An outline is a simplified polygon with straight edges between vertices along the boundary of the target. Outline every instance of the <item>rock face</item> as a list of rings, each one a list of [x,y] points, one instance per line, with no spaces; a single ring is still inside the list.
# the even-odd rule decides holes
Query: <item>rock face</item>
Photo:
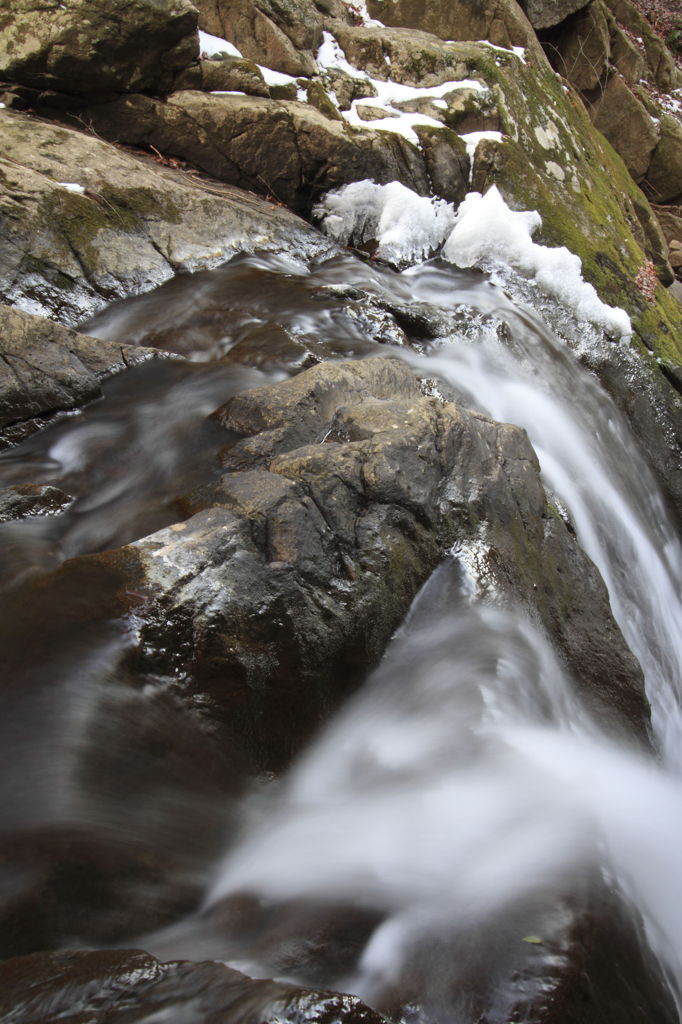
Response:
[[[199,13],[201,27],[210,33],[232,41],[248,59],[291,75],[310,75],[316,71],[313,53],[320,45],[322,33],[320,12],[311,0],[217,0],[200,0],[195,5]]]
[[[75,409],[101,395],[101,381],[133,365],[162,354],[150,349],[127,346],[86,337],[41,317],[25,314],[6,306],[0,307],[0,447],[13,443],[40,428],[55,413]]]
[[[325,241],[289,212],[202,182],[172,169],[139,160],[89,135],[35,121],[28,132],[25,116],[0,109],[3,150],[0,160],[0,298],[22,310],[52,316],[73,326],[115,298],[144,291],[164,281],[178,271],[218,265],[237,252],[291,245],[292,251],[313,253],[325,249]]]
[[[151,145],[166,153],[186,158],[219,179],[244,188],[258,191],[307,213],[321,193],[352,180],[371,178],[381,183],[399,179],[421,195],[429,191],[427,172],[417,150],[401,136],[365,132],[332,120],[310,105],[249,97],[207,95],[195,92],[178,92],[163,103],[144,96],[123,99],[91,111],[102,133],[127,143]]]
[[[444,39],[467,40],[489,39],[494,44],[506,47],[513,45],[527,47],[532,51],[537,52],[537,43],[531,25],[516,0],[494,0],[488,3],[472,3],[467,0],[439,0],[426,4],[418,0],[368,0],[368,9],[371,15],[386,24],[424,30]]]
[[[216,1020],[229,1024],[314,1024],[321,1021],[333,1021],[339,1024],[381,1024],[386,1020],[354,997],[337,993],[311,991],[276,982],[253,980],[219,963],[162,962],[138,950],[115,951],[39,954],[9,961],[0,966],[1,983],[0,1010],[8,1024],[24,1024],[39,1020],[45,1024],[76,1024],[86,1017],[93,1024],[141,1024],[149,1019],[149,1014],[178,1021]]]
[[[586,6],[589,0],[521,0],[521,5],[531,23],[536,30],[548,28],[558,24],[565,20],[568,16]]]
[[[17,0],[0,17],[0,78],[38,89],[46,89],[70,95],[101,95],[147,90],[162,92],[169,88],[176,73],[196,60],[198,49],[196,9],[185,0],[135,0],[122,6],[94,0],[74,0],[67,5],[51,2],[46,7],[31,0]]]

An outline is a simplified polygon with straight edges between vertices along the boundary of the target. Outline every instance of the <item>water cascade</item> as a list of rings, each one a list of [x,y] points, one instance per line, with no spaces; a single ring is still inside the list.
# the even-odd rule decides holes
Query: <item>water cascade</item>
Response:
[[[438,261],[398,274],[343,255],[313,267],[268,257],[239,259],[217,271],[179,279],[152,294],[112,307],[86,328],[100,337],[162,345],[191,358],[132,370],[109,386],[106,400],[30,440],[0,459],[5,484],[29,478],[77,497],[59,513],[4,525],[4,559],[14,578],[2,601],[10,609],[14,587],[78,554],[105,550],[175,522],[174,494],[211,480],[226,437],[205,417],[230,394],[297,372],[322,338],[325,357],[399,356],[441,393],[488,416],[525,427],[537,454],[547,491],[608,586],[613,613],[644,672],[655,732],[654,754],[617,743],[584,706],[558,654],[528,610],[503,603],[476,573],[476,545],[458,546],[425,585],[381,663],[282,780],[261,784],[238,805],[239,833],[211,870],[202,867],[202,908],[139,942],[157,955],[218,958],[255,977],[282,977],[351,991],[405,1021],[506,1020],[513,1007],[532,1003],[559,955],[571,914],[597,879],[619,890],[640,917],[676,998],[682,987],[682,899],[676,877],[682,850],[682,627],[682,554],[652,475],[619,411],[570,348],[599,342],[596,330],[574,325],[553,305],[558,335],[522,300],[535,298],[510,272],[503,288]],[[130,638],[131,618],[122,619],[61,653],[61,705],[53,693],[29,724],[20,698],[4,725],[9,759],[22,764],[22,792],[6,801],[5,824],[36,824],[48,816],[87,822],[94,812],[80,794],[77,755],[88,727],[88,706]],[[326,967],[313,940],[282,927],[287,916],[327,906],[361,918],[352,952]],[[273,914],[259,930],[233,924],[240,900],[257,914]],[[113,816],[122,833],[138,821],[121,805]],[[225,357],[246,345],[251,368]],[[217,800],[208,810],[220,830],[224,814]],[[36,798],[28,814],[23,798],[30,787]],[[432,324],[426,333],[414,329],[421,316]],[[402,310],[399,331],[387,311]]]

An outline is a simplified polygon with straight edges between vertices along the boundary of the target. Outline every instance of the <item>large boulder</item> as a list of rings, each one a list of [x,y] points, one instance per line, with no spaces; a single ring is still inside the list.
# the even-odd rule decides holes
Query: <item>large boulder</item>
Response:
[[[545,29],[559,24],[572,14],[586,6],[590,0],[520,0],[520,4],[532,25],[536,30]]]
[[[682,123],[672,115],[664,114],[660,126],[660,139],[652,155],[646,174],[645,188],[653,203],[662,204],[678,201],[682,195]]]
[[[0,299],[29,312],[51,316],[73,327],[113,299],[149,290],[180,271],[218,265],[240,251],[278,248],[311,253],[326,248],[320,236],[289,212],[190,175],[150,160],[141,160],[91,135],[60,127],[8,110],[0,110],[3,145],[0,157]]]
[[[0,447],[25,436],[42,426],[46,419],[57,413],[77,408],[101,395],[101,381],[131,366],[160,354],[151,349],[101,341],[82,335],[43,318],[0,305]]]
[[[566,25],[562,25],[552,37],[552,42],[546,45],[552,65],[579,90],[586,91],[598,88],[605,73],[610,55],[610,34],[606,8],[601,0],[589,4]]]
[[[58,1024],[79,1024],[86,1019],[92,1024],[143,1024],[152,1018],[180,1022],[219,1021],[223,1024],[317,1024],[323,1020],[340,1024],[386,1024],[386,1019],[353,996],[332,992],[308,990],[281,982],[252,979],[218,962],[162,962],[140,950],[123,949],[111,951],[42,953],[9,960],[0,966],[0,1014],[13,1024]]]
[[[371,15],[388,25],[422,30],[433,34],[445,40],[487,40],[502,47],[522,46],[541,59],[541,51],[531,24],[516,0],[492,0],[472,3],[468,0],[438,0],[425,4],[422,0],[368,0],[367,7]]]
[[[197,0],[196,4],[201,28],[210,33],[228,40],[237,46],[248,59],[289,75],[311,75],[316,69],[313,53],[319,45],[322,37],[321,16],[312,0]]]
[[[99,129],[110,138],[135,145],[144,144],[189,161],[220,180],[259,192],[307,213],[321,193],[351,181],[371,178],[380,183],[398,179],[422,195],[430,192],[427,174],[419,150],[401,136],[382,132],[368,132],[331,119],[309,104],[271,100],[248,96],[210,95],[190,91],[173,94],[165,104],[144,96],[129,97],[89,110]]]
[[[654,151],[659,145],[659,128],[646,108],[629,87],[621,76],[616,74],[611,77],[603,90],[590,109],[590,113],[597,128],[614,147],[622,158],[634,180],[639,183],[647,176]]]
[[[0,79],[71,95],[106,95],[134,91],[164,92],[169,89],[176,73],[196,60],[198,49],[196,9],[186,0],[133,0],[123,5],[93,0],[73,0],[68,4],[53,4],[47,11],[30,0],[16,0],[0,14]]]

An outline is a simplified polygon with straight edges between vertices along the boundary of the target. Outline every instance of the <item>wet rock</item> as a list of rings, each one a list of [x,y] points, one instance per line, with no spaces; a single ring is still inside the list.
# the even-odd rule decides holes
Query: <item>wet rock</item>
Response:
[[[86,1019],[94,1024],[142,1024],[152,1017],[177,1021],[219,1021],[223,1024],[320,1024],[324,1022],[343,1024],[381,1024],[386,1020],[355,997],[338,993],[308,990],[278,982],[251,979],[217,962],[193,963],[182,961],[163,963],[143,951],[125,949],[116,951],[42,953],[10,960],[1,965],[2,990],[0,1009],[7,1024],[26,1024],[39,1020],[45,1024],[56,1024],[61,1021],[79,1024]]]
[[[0,444],[16,441],[37,429],[47,419],[60,412],[74,409],[102,395],[100,382],[128,367],[161,355],[153,350],[100,341],[77,333],[50,321],[3,306],[0,310],[0,405]]]
[[[49,124],[21,114],[0,109],[3,150],[0,156],[0,299],[25,311],[51,316],[72,327],[115,298],[146,291],[173,276],[177,271],[217,265],[238,252],[272,248],[314,252],[327,247],[323,239],[290,213],[167,167],[141,160],[90,135]]]
[[[0,18],[0,77],[11,82],[71,95],[104,96],[123,92],[146,91],[161,93],[168,90],[176,73],[196,60],[198,48],[196,9],[186,0],[134,0],[124,5],[104,5],[93,0],[75,0],[67,5],[50,3],[47,9],[31,0],[17,0]]]
[[[294,76],[315,74],[316,68],[313,53],[320,45],[322,34],[320,13],[310,0],[220,0],[198,0],[195,6],[199,12],[199,24],[205,31],[233,42],[246,57],[257,63]]]
[[[435,193],[450,202],[458,204],[462,201],[469,190],[471,163],[465,144],[457,133],[446,128],[440,129],[428,127],[419,127],[417,131],[432,186]]]
[[[73,497],[60,489],[49,485],[38,485],[26,484],[12,487],[0,492],[0,523],[40,515],[57,515],[66,509],[73,501]]]
[[[429,186],[423,162],[417,149],[400,136],[352,128],[329,118],[307,104],[279,102],[251,97],[205,95],[195,92],[174,93],[165,104],[141,95],[90,110],[100,130],[109,137],[137,145],[145,144],[186,159],[222,181],[266,194],[306,212],[321,193],[350,181],[371,178],[380,183],[398,179],[420,194],[428,194]]]

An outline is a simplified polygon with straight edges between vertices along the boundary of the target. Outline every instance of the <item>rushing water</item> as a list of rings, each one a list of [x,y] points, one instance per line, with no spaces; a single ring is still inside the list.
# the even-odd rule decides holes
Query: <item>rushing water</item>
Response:
[[[157,292],[111,308],[86,328],[99,336],[160,346],[190,359],[142,367],[108,384],[106,400],[34,438],[0,460],[1,480],[56,486],[66,494],[62,512],[3,525],[3,563],[13,581],[48,570],[68,556],[118,545],[178,519],[177,496],[216,473],[218,452],[229,442],[205,416],[234,392],[296,371],[318,359],[397,354],[471,408],[525,427],[538,455],[545,483],[608,585],[613,612],[644,672],[661,757],[655,759],[616,748],[587,715],[545,637],[517,610],[480,604],[464,552],[455,552],[427,584],[379,668],[284,780],[256,792],[241,804],[242,832],[207,882],[202,912],[142,942],[159,955],[217,956],[255,975],[280,975],[351,990],[384,1007],[417,1001],[429,1020],[506,1020],[524,985],[536,991],[561,955],[570,908],[601,871],[636,905],[675,991],[682,989],[682,895],[676,878],[682,851],[682,603],[682,553],[650,472],[616,407],[557,337],[530,311],[478,276],[435,263],[397,275],[341,256],[313,270],[275,258],[237,260],[218,271],[178,279]],[[129,639],[106,628],[64,654],[64,681],[30,722],[20,698],[5,727],[9,763],[38,795],[29,820],[87,818],[69,763],[87,728],[90,702],[106,682],[106,659]],[[361,916],[347,955],[325,967],[322,942],[282,926],[282,914],[305,919],[301,908],[329,904]],[[258,928],[235,926],[234,908],[244,896],[281,910]],[[22,793],[6,802],[5,822],[26,824]],[[121,831],[127,828],[125,808],[116,818]]]

